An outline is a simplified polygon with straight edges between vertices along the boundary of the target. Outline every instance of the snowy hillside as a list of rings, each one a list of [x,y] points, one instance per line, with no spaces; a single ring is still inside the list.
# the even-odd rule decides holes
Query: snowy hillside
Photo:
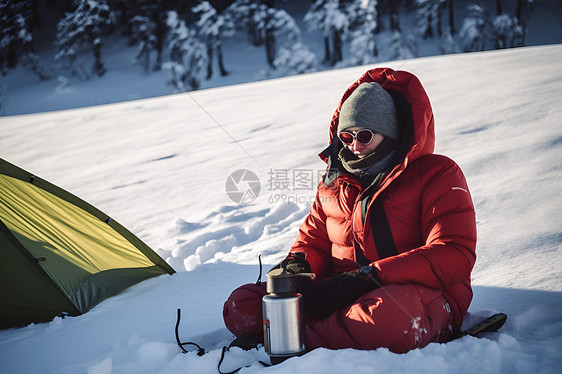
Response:
[[[371,65],[103,106],[57,112],[0,118],[0,149],[1,157],[66,189],[98,207],[140,237],[170,263],[179,273],[145,281],[103,302],[84,315],[0,332],[0,373],[86,373],[90,374],[215,373],[222,347],[233,339],[222,323],[222,303],[237,285],[257,281],[259,253],[267,270],[286,255],[308,210],[324,165],[316,155],[327,145],[329,120],[345,89]],[[435,344],[397,356],[384,349],[367,352],[350,350],[332,351],[321,349],[266,370],[256,361],[269,359],[263,350],[247,352],[234,349],[228,354],[222,370],[251,365],[240,372],[342,373],[347,371],[397,373],[559,373],[562,368],[562,252],[562,193],[560,185],[562,145],[562,108],[559,103],[562,86],[562,45],[556,45],[390,62],[384,66],[410,71],[419,77],[430,96],[436,117],[436,152],[448,155],[460,164],[467,178],[476,207],[479,238],[473,280],[475,295],[466,321],[471,324],[493,310],[508,313],[509,319],[500,332],[481,339],[467,337],[445,345]],[[236,204],[226,192],[228,177],[239,168],[255,172],[262,185],[258,197],[249,204]],[[177,308],[182,308],[181,338],[201,344],[210,352],[201,358],[193,352],[181,355],[173,334]],[[243,191],[252,186],[237,185]]]
[[[325,1],[321,8],[332,9],[327,17],[312,17],[313,21],[304,21],[313,3],[323,1],[279,0],[269,2],[284,15],[286,11],[294,21],[287,22],[292,26],[277,31],[278,67],[273,71],[267,63],[265,47],[253,45],[246,30],[238,29],[235,35],[221,27],[219,33],[225,37],[223,43],[224,65],[229,75],[220,75],[218,62],[214,59],[213,76],[200,82],[202,89],[243,83],[315,70],[320,71],[369,63],[438,55],[463,51],[469,40],[478,40],[470,50],[488,50],[494,48],[497,35],[512,35],[518,5],[523,5],[521,14],[526,23],[524,45],[533,46],[562,43],[562,6],[559,0],[507,0],[404,1],[392,0],[403,4],[397,8],[401,35],[396,35],[391,30],[388,2],[358,0],[342,2],[337,12],[332,1]],[[57,27],[64,14],[60,6],[73,1],[58,0],[45,2],[32,2],[32,8],[38,11],[23,13],[40,15],[41,27],[32,30],[33,39],[32,48],[36,53],[37,63],[21,57],[16,69],[7,68],[2,59],[9,49],[5,47],[0,55],[0,116],[7,116],[68,109],[179,93],[180,88],[172,84],[170,70],[153,67],[145,69],[144,63],[155,62],[155,50],[147,60],[139,57],[139,47],[154,44],[145,39],[147,35],[136,21],[147,20],[139,8],[165,7],[151,14],[167,14],[167,9],[185,8],[187,2],[107,1],[117,20],[131,19],[132,24],[118,24],[110,35],[102,35],[101,61],[107,72],[100,77],[94,75],[89,79],[78,78],[90,75],[94,63],[91,51],[79,56],[76,66],[63,57],[57,58]],[[325,57],[325,42],[320,31],[326,27],[338,29],[352,23],[342,42],[342,61],[335,63],[322,62]],[[424,37],[421,25],[423,19],[439,6],[442,14],[441,27],[444,33],[450,26],[448,5],[452,6],[455,32],[454,39],[437,36],[437,16],[433,16],[434,37]],[[92,10],[69,18],[78,22],[63,22],[65,32],[60,32],[59,36],[69,35],[77,39],[76,34],[68,30],[81,30],[81,24],[101,22]],[[170,62],[172,43],[175,29],[180,36],[185,33],[167,24],[168,33],[164,43],[163,62]],[[30,31],[13,27],[1,38],[4,46],[11,38],[20,39]],[[104,7],[105,1],[75,1],[96,8]],[[7,8],[28,8],[25,1],[7,2]],[[218,19],[214,27],[205,26],[200,32],[213,34],[222,23]],[[366,6],[369,15],[379,14],[376,24],[360,10],[359,5]],[[12,18],[0,18],[6,25],[22,21],[12,14]],[[131,7],[129,17],[118,16],[126,4]],[[193,51],[193,44],[184,40],[182,51]],[[366,38],[376,25],[382,30],[372,38]],[[374,47],[371,43],[375,43],[378,54],[375,58],[368,52]],[[300,34],[301,45],[288,36]],[[149,24],[144,25],[145,30],[156,30],[160,28]],[[50,79],[40,81],[37,71]],[[194,58],[197,67],[205,59]],[[497,5],[502,7],[502,16],[497,15]],[[292,48],[289,54],[282,53],[283,48]],[[198,68],[186,66],[187,71],[194,72]],[[135,30],[133,38],[127,37],[131,29]],[[10,12],[0,6],[0,14]],[[185,83],[181,90],[189,89],[189,84]],[[82,48],[68,48],[68,53]],[[190,25],[193,32],[200,26]],[[310,60],[311,54],[315,55],[315,63]],[[327,24],[319,25],[320,20],[326,20]],[[139,13],[140,20],[131,15]],[[224,1],[210,1],[216,5]],[[180,20],[187,16],[181,12]],[[193,13],[189,18],[198,19]],[[374,12],[377,3],[381,6]],[[238,27],[245,22],[238,21]]]

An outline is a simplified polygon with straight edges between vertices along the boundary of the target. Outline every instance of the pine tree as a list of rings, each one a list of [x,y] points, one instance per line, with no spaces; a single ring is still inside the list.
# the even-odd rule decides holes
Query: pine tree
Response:
[[[137,53],[133,62],[143,67],[144,71],[147,72],[150,70],[152,63],[151,58],[152,52],[156,50],[156,37],[155,35],[156,25],[149,17],[137,15],[130,22],[133,33],[134,44],[137,48]]]
[[[441,37],[440,46],[440,50],[442,54],[448,54],[457,53],[461,51],[458,49],[456,41],[454,37],[451,33],[449,29],[450,28],[446,28],[443,33]]]
[[[18,56],[30,45],[33,40],[29,25],[31,16],[31,5],[28,0],[12,1],[0,1],[0,70],[4,76],[7,73],[6,68],[14,68],[17,64]]]
[[[166,22],[167,12],[173,4],[169,4],[169,1],[163,0],[156,1],[150,0],[130,0],[128,5],[125,11],[130,15],[130,20],[127,25],[127,30],[126,32],[129,36],[131,45],[137,45],[138,52],[134,62],[144,67],[145,71],[149,71],[152,65],[152,70],[160,70],[162,62],[162,54],[167,32],[168,32]],[[155,54],[154,61],[150,58]]]
[[[390,29],[392,33],[393,31],[393,35],[397,35],[394,31],[401,31],[400,26],[399,13],[398,9],[400,5],[401,1],[402,0],[385,0],[387,6],[389,11],[390,25]]]
[[[460,36],[462,41],[463,52],[468,52],[481,51],[485,49],[486,41],[486,34],[487,22],[484,8],[479,5],[474,4],[470,4],[468,8],[469,12],[469,16],[464,19],[460,32]]]
[[[494,36],[496,49],[501,49],[514,47],[522,45],[523,33],[523,29],[516,18],[504,13],[501,13],[493,18],[492,23],[492,28]]]
[[[417,12],[418,20],[418,26],[424,39],[433,38],[435,34],[434,29],[435,27],[437,36],[441,36],[443,31],[442,22],[442,11],[445,5],[445,0],[415,0],[418,8]]]
[[[208,57],[207,79],[211,79],[213,72],[212,66],[214,51],[216,51],[217,55],[218,64],[221,76],[227,75],[228,73],[224,66],[222,49],[222,45],[225,38],[233,37],[235,31],[234,24],[231,19],[229,13],[219,14],[215,8],[207,1],[203,1],[191,10],[200,17],[195,24],[197,28],[198,33],[206,43]]]
[[[331,66],[343,60],[343,38],[349,27],[349,21],[346,14],[340,8],[340,4],[339,0],[317,0],[311,7],[304,18],[310,30],[315,30],[320,31],[324,40],[325,52],[325,56],[324,61],[329,63]]]
[[[535,5],[536,1],[532,0],[517,0],[517,5],[515,17],[517,18],[518,24],[521,28],[521,32],[520,39],[516,41],[516,46],[525,46],[525,38],[527,25],[528,21],[531,16],[533,9]]]
[[[282,37],[284,42],[290,45],[300,41],[301,32],[293,17],[291,16],[283,9],[267,8],[265,15],[258,24],[258,28],[263,30],[267,54],[267,59],[269,64],[274,67],[274,60],[276,57],[278,40]]]
[[[321,34],[323,39],[324,49],[324,54],[323,63],[327,63],[331,62],[330,30],[326,27],[328,23],[326,19],[328,13],[325,6],[326,0],[316,0],[311,6],[311,7],[305,15],[304,20],[307,24],[309,31],[313,32],[318,30]]]
[[[306,45],[300,42],[299,42],[281,47],[277,52],[274,62],[274,72],[269,72],[268,77],[275,77],[308,73],[316,71],[316,64],[317,66],[316,56]]]
[[[81,0],[75,0],[74,4],[75,8],[72,12],[67,13],[64,17],[57,25],[57,35],[55,45],[57,52],[55,58],[56,60],[65,59],[69,60],[71,70],[73,74],[85,79],[90,76],[83,67],[79,57],[91,51],[94,58],[93,73],[98,76],[102,76],[106,71],[101,57],[102,39],[105,35],[112,22],[112,15],[108,5],[103,1]]]
[[[228,10],[232,15],[235,20],[242,20],[246,26],[251,25],[251,38],[261,41],[265,48],[267,61],[270,67],[274,69],[276,64],[274,62],[279,48],[282,48],[284,43],[295,43],[300,41],[301,32],[294,18],[288,14],[285,10],[273,8],[271,0],[264,3],[246,0],[238,0],[230,6]],[[280,40],[282,43],[278,46]]]
[[[228,7],[227,11],[237,28],[245,31],[251,44],[255,46],[261,46],[264,41],[261,33],[257,28],[257,20],[256,13],[260,11],[260,0],[237,0]]]
[[[169,11],[167,18],[167,25],[169,28],[169,39],[170,61],[163,64],[163,70],[169,75],[171,83],[180,91],[196,90],[200,87],[201,82],[204,78],[208,63],[207,49],[205,44],[198,40],[195,30],[191,30],[186,26],[185,21],[178,18],[178,14],[174,11]]]
[[[454,35],[456,32],[454,20],[454,0],[448,0],[449,22],[449,29],[448,31],[452,34],[450,35]]]
[[[400,59],[408,59],[417,57],[418,53],[418,47],[417,42],[415,37],[412,33],[408,33],[405,37],[401,31],[393,31],[391,35],[391,41],[390,45],[391,51],[391,59],[395,60]]]
[[[362,0],[355,0],[347,5],[346,12],[349,22],[350,58],[351,65],[361,65],[374,62],[378,52],[376,46],[375,36],[377,27],[377,13],[376,8],[377,0],[366,1]]]
[[[417,14],[418,16],[418,26],[424,39],[430,38],[434,37],[434,28],[436,29],[437,35],[440,37],[447,33],[451,35],[455,35],[454,10],[454,4],[453,0],[415,0],[418,8]],[[448,24],[443,24],[443,13],[447,10],[448,20]]]
[[[497,13],[495,17],[492,18],[491,25],[494,37],[494,45],[496,49],[500,49],[513,47],[524,46],[524,38],[525,28],[523,24],[523,20],[521,17],[522,5],[528,1],[526,0],[519,0],[516,12],[516,16],[511,16],[504,12],[502,5],[501,0],[496,0],[496,9]]]
[[[24,68],[32,73],[38,77],[41,81],[45,81],[51,78],[52,71],[41,63],[39,56],[35,53],[31,52],[25,52],[21,58],[21,62]]]

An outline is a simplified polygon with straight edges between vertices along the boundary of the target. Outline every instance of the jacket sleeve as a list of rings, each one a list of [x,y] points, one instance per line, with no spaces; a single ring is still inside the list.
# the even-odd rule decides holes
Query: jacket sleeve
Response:
[[[396,284],[413,283],[436,289],[444,289],[470,279],[470,275],[476,259],[475,249],[476,245],[476,225],[474,208],[465,178],[457,164],[443,156],[439,157],[429,170],[420,173],[421,203],[421,226],[424,245],[406,252],[374,262],[373,265],[377,270],[383,284]]]
[[[328,236],[326,224],[326,215],[321,204],[320,191],[319,187],[313,204],[307,217],[301,226],[296,240],[291,249],[290,253],[301,252],[306,253],[306,260],[311,264],[311,271],[318,277],[315,279],[323,278],[329,271],[331,251],[331,242]]]

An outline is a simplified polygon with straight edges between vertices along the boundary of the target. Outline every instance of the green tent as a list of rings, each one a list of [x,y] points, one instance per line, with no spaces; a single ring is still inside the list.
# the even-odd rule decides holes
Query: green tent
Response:
[[[86,312],[96,304],[134,284],[149,278],[174,271],[165,261],[133,234],[96,208],[68,192],[5,161],[0,158],[0,328],[24,325],[33,322],[48,321],[59,315],[78,315]]]

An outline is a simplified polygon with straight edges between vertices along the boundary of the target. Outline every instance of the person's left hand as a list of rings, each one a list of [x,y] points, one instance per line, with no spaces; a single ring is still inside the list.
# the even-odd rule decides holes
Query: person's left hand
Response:
[[[322,319],[328,316],[334,312],[342,309],[351,304],[364,294],[377,288],[381,285],[375,272],[369,275],[356,271],[343,273],[318,283],[309,288],[303,293],[304,309],[306,315],[315,319]]]

